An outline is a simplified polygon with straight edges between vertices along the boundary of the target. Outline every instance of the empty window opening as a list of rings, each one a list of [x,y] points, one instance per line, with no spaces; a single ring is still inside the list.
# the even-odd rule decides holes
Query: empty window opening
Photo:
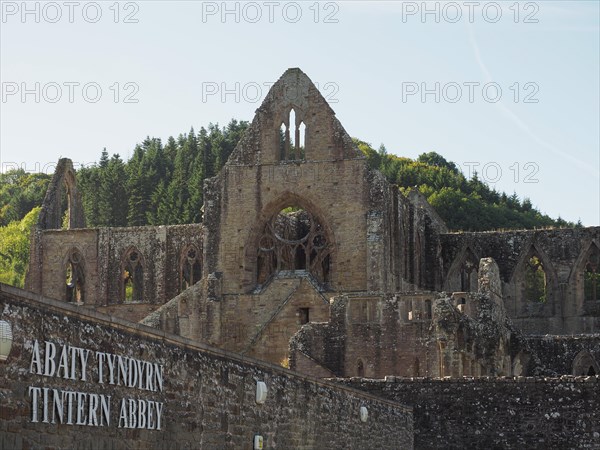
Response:
[[[181,290],[185,290],[200,280],[202,275],[201,262],[201,256],[196,247],[193,246],[188,248],[183,252],[180,270],[181,278]]]
[[[139,252],[135,250],[130,250],[126,255],[123,262],[122,279],[122,300],[125,302],[140,302],[144,300],[143,291],[143,266]]]
[[[306,126],[304,122],[300,122],[298,129],[297,145],[298,153],[303,157],[300,159],[304,159],[305,140],[306,136]]]
[[[283,122],[280,127],[279,134],[279,154],[280,160],[288,160],[287,156],[289,152],[288,145],[289,147],[289,132],[287,126]]]
[[[587,373],[588,376],[595,376],[596,374],[596,372],[593,366],[590,366]]]
[[[306,126],[304,123],[296,114],[295,110],[291,108],[287,120],[287,124],[284,120],[280,126],[278,143],[279,145],[279,154],[281,160],[305,160],[305,154]]]
[[[420,375],[420,362],[418,358],[415,358],[414,365],[414,376],[419,377]]]
[[[296,126],[296,117],[295,110],[291,109],[289,116],[290,141],[290,149],[292,153],[295,153],[295,149],[298,142],[298,133],[299,131]]]
[[[66,230],[70,228],[70,202],[69,187],[65,180],[62,187],[60,190],[60,211],[61,229]]]
[[[84,273],[81,256],[78,251],[72,251],[67,261],[65,278],[66,286],[66,301],[70,302],[81,303],[84,301]]]
[[[300,324],[302,325],[307,323],[310,322],[310,317],[309,312],[310,314],[310,308],[299,308],[298,312]]]
[[[527,262],[525,268],[525,298],[529,301],[539,303],[545,303],[547,298],[546,283],[547,283],[546,276],[543,266],[540,260],[537,256],[532,256]]]
[[[291,206],[283,209],[266,224],[258,246],[257,273],[257,282],[262,285],[272,274],[282,271],[309,271],[320,283],[328,283],[330,275],[330,261],[331,245],[320,222],[308,212],[296,206]]]
[[[466,255],[464,260],[461,266],[460,274],[461,280],[461,292],[472,292],[477,291],[477,273],[478,269],[477,265],[477,261],[474,255],[470,249],[467,249]]]
[[[584,297],[586,301],[600,301],[600,252],[597,247],[593,244],[586,263],[584,275]]]

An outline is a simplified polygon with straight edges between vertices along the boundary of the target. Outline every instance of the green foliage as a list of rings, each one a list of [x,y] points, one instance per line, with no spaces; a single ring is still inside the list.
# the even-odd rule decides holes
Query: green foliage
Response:
[[[226,127],[220,128],[218,124],[210,124],[196,133],[193,128],[187,133],[180,134],[177,138],[169,137],[164,147],[160,139],[147,137],[143,142],[135,147],[132,157],[124,163],[118,155],[109,156],[105,149],[102,153],[99,164],[78,171],[78,181],[83,200],[87,225],[91,227],[102,226],[134,226],[197,223],[201,221],[201,209],[203,202],[203,185],[206,178],[214,176],[223,166],[247,127],[248,122],[231,120]]]
[[[40,173],[30,174],[21,169],[0,173],[0,226],[5,226],[14,221],[19,221],[36,206],[40,206],[45,195],[51,176]]]
[[[533,255],[527,263],[525,270],[525,296],[528,301],[539,303],[546,303],[546,277],[540,259]]]
[[[515,192],[509,196],[491,189],[475,175],[468,181],[453,162],[448,161],[440,155],[434,152],[424,153],[414,160],[389,154],[382,145],[377,152],[367,143],[354,138],[358,147],[365,155],[370,166],[380,170],[390,182],[398,185],[401,191],[405,193],[415,188],[422,193],[450,228],[454,230],[479,231],[498,229],[530,229],[538,227],[572,227],[576,225],[559,218],[555,220],[535,209],[530,200],[526,198],[521,202]]]
[[[588,301],[600,301],[600,273],[598,270],[600,267],[600,253],[595,245],[586,263],[586,269],[584,272],[584,298]]]
[[[600,273],[596,273],[591,271],[584,271],[584,287],[585,299],[591,301],[600,301]]]
[[[248,122],[231,120],[225,128],[212,123],[197,132],[193,129],[176,137],[169,137],[164,146],[161,139],[148,137],[135,147],[129,161],[123,161],[118,154],[111,156],[104,148],[96,165],[78,170],[77,174],[87,225],[91,227],[160,225],[201,222],[204,180],[216,175],[223,166],[248,126]],[[378,169],[404,192],[414,188],[422,192],[451,229],[472,231],[560,226],[577,226],[560,219],[554,220],[535,209],[529,199],[520,200],[516,194],[509,195],[492,190],[475,175],[468,181],[454,163],[434,152],[424,153],[415,160],[390,154],[382,144],[376,151],[368,143],[355,139],[355,143],[366,156],[370,166]],[[14,170],[0,175],[0,227],[22,219],[32,208],[41,205],[51,176],[42,174],[29,174],[22,170]]]
[[[25,274],[29,259],[29,247],[31,231],[37,222],[41,207],[34,208],[19,221],[14,221],[5,226],[0,227],[0,282],[13,285],[19,287],[23,287]]]

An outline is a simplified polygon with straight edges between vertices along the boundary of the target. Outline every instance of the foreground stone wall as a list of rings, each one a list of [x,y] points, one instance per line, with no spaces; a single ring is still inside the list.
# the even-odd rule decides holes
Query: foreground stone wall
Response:
[[[160,448],[251,449],[255,434],[263,435],[266,448],[295,449],[412,448],[412,409],[353,389],[311,379],[278,367],[228,353],[148,328],[0,284],[0,319],[10,323],[15,338],[8,361],[0,362],[0,448],[84,448],[137,449]],[[110,385],[108,365],[104,366],[103,383],[99,383],[99,355],[95,352],[102,352],[143,367],[144,381],[133,382],[127,377],[130,388],[123,383]],[[51,402],[44,424],[44,394],[52,403],[55,390],[61,395],[74,396],[71,423],[81,422],[86,425],[68,424],[66,402],[62,424]],[[57,346],[56,367],[60,376],[46,376],[46,340]],[[61,369],[63,344],[74,348],[75,379],[64,379],[71,376],[70,370]],[[264,381],[269,389],[265,404],[256,404],[255,397],[257,381]],[[126,398],[128,425],[134,417],[138,426],[141,421],[145,428],[126,428],[119,405]],[[95,396],[110,396],[109,423]],[[31,388],[40,387],[36,423],[33,416]],[[40,376],[33,356],[36,340],[40,346]],[[368,421],[362,422],[360,418],[360,406],[368,407]],[[81,360],[87,349],[86,370],[82,370]],[[159,409],[161,413],[161,430],[157,430]],[[153,364],[153,372],[147,369],[148,364]],[[162,373],[160,384],[156,373]],[[76,391],[82,394],[61,394]]]
[[[527,338],[528,343],[532,349],[537,355],[542,365],[550,370],[560,374],[585,375],[600,375],[600,334],[593,335],[565,336],[554,336],[550,335],[542,336],[532,336]]]
[[[577,377],[565,376],[558,378],[518,378],[408,379],[389,377],[384,380],[350,379],[334,381],[374,394],[414,406],[415,449],[551,449],[600,448],[600,377]]]

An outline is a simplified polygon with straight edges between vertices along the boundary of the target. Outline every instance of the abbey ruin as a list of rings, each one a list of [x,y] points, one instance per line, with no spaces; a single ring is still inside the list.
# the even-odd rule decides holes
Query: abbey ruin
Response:
[[[186,225],[127,228],[86,228],[73,166],[67,158],[60,161],[49,188],[32,241],[25,290],[69,304],[79,311],[102,314],[154,328],[161,333],[290,369],[310,377],[323,378],[414,407],[414,448],[512,448],[525,444],[532,448],[600,448],[600,227],[517,231],[451,232],[422,195],[414,191],[406,196],[369,165],[310,79],[299,69],[288,69],[272,88],[222,171],[204,184],[203,223]],[[65,188],[69,202],[69,229],[61,229],[60,190]],[[454,422],[453,404],[462,411],[460,421]],[[478,392],[492,403],[482,407]],[[456,395],[446,408],[436,407]],[[460,406],[461,399],[480,406]],[[492,420],[499,429],[482,424]],[[450,394],[435,394],[445,388]]]

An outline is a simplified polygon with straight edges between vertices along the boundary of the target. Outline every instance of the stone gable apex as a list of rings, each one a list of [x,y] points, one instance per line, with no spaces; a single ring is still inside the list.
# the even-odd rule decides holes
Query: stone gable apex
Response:
[[[281,124],[287,122],[291,110],[293,109],[298,123],[303,122],[306,127],[305,150],[305,158],[292,161],[335,161],[335,160],[364,158],[363,153],[359,150],[336,117],[333,110],[307,75],[298,68],[289,68],[271,88],[260,107],[256,111],[254,119],[228,160],[227,165],[254,165],[273,164],[282,162],[279,152],[279,132]]]

